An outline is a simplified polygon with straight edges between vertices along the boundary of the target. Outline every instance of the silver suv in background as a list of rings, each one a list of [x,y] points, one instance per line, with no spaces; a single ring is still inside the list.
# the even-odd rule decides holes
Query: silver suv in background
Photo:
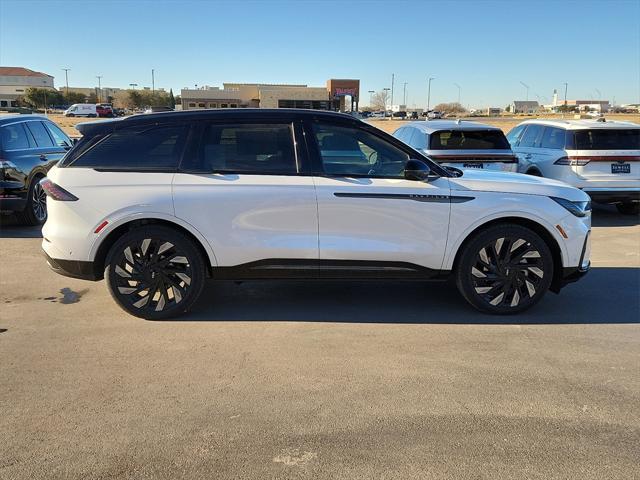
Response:
[[[471,168],[495,171],[517,172],[517,159],[501,129],[493,126],[479,123],[456,120],[440,120],[438,121],[425,121],[413,122],[396,130],[393,135],[398,139],[443,165],[461,168]]]
[[[629,122],[607,121],[603,118],[598,120],[532,120],[526,121],[515,127],[506,136],[518,158],[520,172],[559,180],[581,189],[590,195],[594,202],[615,204],[621,213],[637,215],[640,211],[640,125]]]

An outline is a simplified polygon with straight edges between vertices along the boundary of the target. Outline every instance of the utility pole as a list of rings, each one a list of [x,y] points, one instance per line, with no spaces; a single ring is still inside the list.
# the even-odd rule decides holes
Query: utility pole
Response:
[[[403,87],[403,104],[405,107],[406,109],[406,87],[408,83],[406,82],[404,82]]]
[[[564,98],[564,102],[565,108],[567,105],[567,97],[568,83],[566,82],[564,82],[565,88]]]
[[[63,69],[65,72],[66,87],[66,91],[67,101],[68,101],[69,92],[68,77],[68,71],[71,69],[67,68],[63,68]]]
[[[454,82],[454,84],[458,89],[458,104],[460,104],[461,100],[461,86],[458,84]]]
[[[387,108],[386,99],[386,94],[385,97],[385,101],[383,117],[386,117]],[[383,88],[383,91],[387,92],[391,90],[390,88]]]
[[[394,88],[394,74],[392,74],[391,94],[391,111],[392,109],[391,120],[393,117],[393,106]]]
[[[43,90],[44,100],[44,113],[46,117],[47,115],[47,99],[46,94],[47,90],[46,81],[43,81],[44,86]]]
[[[430,99],[431,83],[434,78],[435,80],[435,77],[429,77],[428,82],[428,94],[427,109],[427,113],[429,112],[430,108]]]
[[[370,103],[369,105],[372,109],[372,95],[376,92],[373,90],[369,90],[368,92],[370,95]]]
[[[101,88],[101,79],[103,76],[101,75],[96,76],[96,77],[98,80],[98,103],[101,103],[101,93],[102,95]]]
[[[154,69],[151,70],[152,82],[152,94],[155,94],[155,86],[154,73]]]
[[[520,81],[520,84],[524,86],[526,89],[526,99],[528,102],[529,96],[529,89],[530,87],[526,84],[524,82]]]

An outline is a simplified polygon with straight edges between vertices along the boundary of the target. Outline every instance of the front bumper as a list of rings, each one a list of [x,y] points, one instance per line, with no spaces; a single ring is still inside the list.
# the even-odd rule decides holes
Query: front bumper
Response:
[[[555,293],[559,293],[562,288],[571,283],[576,282],[586,275],[590,270],[590,262],[589,258],[590,254],[590,230],[586,236],[583,246],[578,266],[576,267],[564,267],[559,275],[556,275],[554,280],[551,285],[550,290]]]
[[[43,250],[43,253],[50,268],[55,272],[61,275],[73,278],[94,281],[100,280],[103,277],[95,271],[94,263],[89,261],[82,261],[54,259]]]

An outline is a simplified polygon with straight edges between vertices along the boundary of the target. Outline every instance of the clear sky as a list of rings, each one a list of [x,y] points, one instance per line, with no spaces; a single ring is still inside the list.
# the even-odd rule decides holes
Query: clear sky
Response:
[[[504,106],[514,99],[524,99],[527,90],[520,82],[530,85],[529,99],[549,103],[555,87],[564,98],[564,82],[568,82],[568,99],[586,99],[602,97],[618,103],[640,103],[640,0],[562,1],[401,1],[397,0],[371,1],[268,1],[72,0],[66,1],[0,0],[0,66],[22,66],[54,75],[56,87],[65,85],[63,68],[69,68],[69,86],[96,87],[96,75],[102,75],[102,86],[125,87],[132,83],[151,87],[151,68],[155,69],[156,87],[173,88],[174,93],[193,84],[220,86],[224,82],[300,83],[322,87],[328,78],[356,78],[361,80],[361,105],[369,103],[368,91],[391,87],[391,74],[395,73],[394,104],[402,99],[403,83],[407,82],[408,106],[425,107],[427,95],[427,77],[433,76],[431,102],[457,101],[459,83],[462,103],[467,107]]]

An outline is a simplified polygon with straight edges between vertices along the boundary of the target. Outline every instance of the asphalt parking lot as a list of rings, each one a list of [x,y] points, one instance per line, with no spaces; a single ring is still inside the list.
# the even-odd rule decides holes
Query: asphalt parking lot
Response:
[[[517,317],[497,318],[473,312],[450,286],[439,284],[386,283],[212,282],[194,312],[179,320],[152,322],[127,316],[110,300],[105,285],[64,278],[49,271],[40,253],[39,229],[19,227],[6,218],[0,221],[0,479],[221,478],[422,479],[426,478],[629,479],[640,476],[640,221],[601,207],[594,212],[592,271],[581,282],[569,286],[559,295],[550,294],[533,310]]]

